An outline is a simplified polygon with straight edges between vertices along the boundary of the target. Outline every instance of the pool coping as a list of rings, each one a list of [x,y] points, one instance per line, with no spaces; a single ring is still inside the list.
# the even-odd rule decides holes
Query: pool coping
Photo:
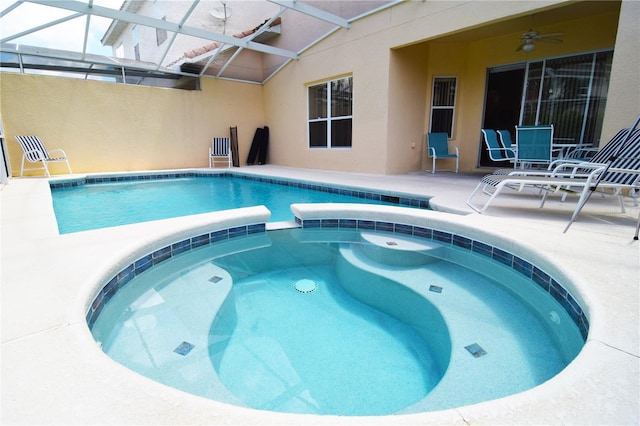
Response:
[[[416,221],[424,226],[463,230],[467,237],[499,246],[518,256],[529,258],[557,279],[570,283],[567,289],[582,303],[591,325],[586,347],[562,373],[540,386],[517,395],[457,409],[411,415],[364,418],[287,415],[237,408],[183,393],[148,380],[114,363],[92,344],[83,309],[93,290],[86,282],[97,282],[111,272],[104,264],[113,264],[137,250],[156,245],[177,233],[220,225],[221,220],[234,221],[233,215],[223,218],[213,214],[198,215],[188,220],[178,219],[65,236],[53,235],[48,224],[47,200],[40,202],[32,197],[16,196],[13,187],[20,187],[30,194],[41,193],[43,180],[16,181],[3,190],[3,319],[12,318],[16,321],[3,321],[3,368],[3,390],[3,422],[72,423],[134,423],[139,424],[182,423],[287,424],[313,423],[318,424],[475,423],[605,423],[632,424],[638,421],[638,384],[637,289],[617,285],[615,292],[608,291],[613,282],[628,283],[632,276],[637,278],[637,247],[627,242],[628,227],[604,226],[601,233],[597,224],[576,224],[568,238],[542,231],[550,226],[536,218],[526,220],[476,215],[454,216],[435,211],[412,211]],[[375,206],[370,214],[392,221],[395,212],[380,213],[384,206]],[[73,276],[65,272],[64,259],[75,255]],[[34,255],[45,270],[24,269]],[[589,259],[596,259],[610,266],[605,271]],[[39,362],[43,348],[49,348],[45,363]],[[500,232],[504,225],[527,225],[511,228],[509,233]],[[598,244],[602,253],[595,257],[591,247]],[[5,210],[8,200],[17,208],[16,212]],[[12,219],[23,228],[6,227]],[[569,247],[575,251],[569,255],[565,252]],[[10,242],[13,253],[5,250]],[[34,289],[42,294],[34,298]]]

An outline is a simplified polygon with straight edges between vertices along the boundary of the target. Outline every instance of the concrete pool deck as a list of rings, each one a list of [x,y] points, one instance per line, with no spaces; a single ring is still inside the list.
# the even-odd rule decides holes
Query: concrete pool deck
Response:
[[[233,169],[247,173],[433,196],[432,205],[435,210],[460,213],[420,212],[419,216],[494,232],[552,259],[576,287],[580,301],[591,322],[587,343],[575,361],[556,377],[531,390],[494,401],[442,411],[399,416],[363,417],[313,416],[273,413],[231,406],[178,391],[141,376],[112,361],[93,343],[82,312],[92,291],[88,283],[95,282],[106,267],[148,241],[173,231],[212,221],[208,214],[58,236],[46,178],[14,178],[0,190],[1,234],[2,381],[1,424],[403,424],[640,424],[640,242],[632,240],[640,208],[627,201],[625,213],[621,213],[616,200],[593,197],[567,233],[562,232],[575,206],[575,199],[562,202],[555,196],[540,210],[537,193],[500,195],[483,215],[473,213],[464,203],[482,175],[425,172],[387,176],[298,169],[266,165]],[[233,214],[217,214],[229,221]]]

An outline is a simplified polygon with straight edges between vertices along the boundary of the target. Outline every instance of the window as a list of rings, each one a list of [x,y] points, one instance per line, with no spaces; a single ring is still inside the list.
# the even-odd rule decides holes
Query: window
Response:
[[[135,26],[132,29],[132,38],[134,50],[134,54],[135,60],[140,61],[140,52],[138,38],[138,28],[139,27]]]
[[[452,137],[453,123],[455,104],[455,100],[457,81],[456,77],[434,77],[432,100],[430,127],[430,132],[436,133],[441,132],[447,133],[450,139]]]
[[[347,77],[308,87],[308,124],[309,144],[310,148],[347,148],[352,146],[352,77]]]
[[[166,41],[168,37],[167,32],[167,30],[158,28],[156,28],[156,32],[157,46],[159,46]],[[165,16],[160,20],[166,21],[166,16]]]

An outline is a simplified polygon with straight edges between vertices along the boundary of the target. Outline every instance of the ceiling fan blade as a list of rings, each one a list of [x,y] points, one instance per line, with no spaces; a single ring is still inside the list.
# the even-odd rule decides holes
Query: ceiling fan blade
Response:
[[[516,52],[524,50],[524,51],[528,52],[534,49],[534,42],[538,41],[557,44],[562,43],[562,39],[552,38],[555,37],[560,37],[565,34],[561,32],[546,33],[542,34],[531,28],[526,32],[521,34],[521,42],[520,46],[516,50]]]
[[[539,38],[537,39],[543,38],[547,38],[560,37],[564,35],[564,33],[560,32],[553,32],[555,33],[550,33],[538,34],[533,38]]]
[[[551,38],[546,37],[542,37],[544,38],[540,38],[536,40],[542,42],[554,43],[559,44],[557,43],[562,43],[563,40]]]

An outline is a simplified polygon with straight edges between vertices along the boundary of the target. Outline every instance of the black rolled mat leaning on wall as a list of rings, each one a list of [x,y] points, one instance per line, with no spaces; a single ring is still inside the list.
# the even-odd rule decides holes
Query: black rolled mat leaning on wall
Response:
[[[254,136],[247,160],[247,165],[259,164],[265,164],[267,155],[269,139],[269,129],[266,125],[264,128],[257,128],[256,132]]]

